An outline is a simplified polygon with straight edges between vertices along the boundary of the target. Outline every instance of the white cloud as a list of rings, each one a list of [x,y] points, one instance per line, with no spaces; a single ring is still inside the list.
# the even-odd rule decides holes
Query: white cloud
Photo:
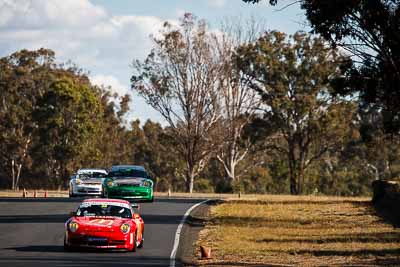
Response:
[[[94,5],[89,0],[50,0],[34,0],[30,1],[22,0],[2,0],[0,3],[0,16],[2,19],[0,22],[0,27],[3,27],[19,29],[21,28],[30,29],[48,27],[84,27],[105,19],[107,17],[107,13],[102,7]]]
[[[122,95],[127,93],[132,94],[129,88],[129,80],[132,73],[130,66],[133,59],[142,59],[149,53],[153,43],[148,36],[156,35],[162,27],[164,20],[153,16],[114,16],[110,14],[101,6],[95,4],[88,0],[0,0],[0,57],[8,55],[20,49],[37,49],[43,47],[54,50],[58,60],[64,62],[70,59],[80,67],[91,72],[90,76],[93,83],[100,85],[111,86],[112,91]],[[136,96],[133,99],[132,109],[134,109],[132,116],[143,120],[150,118],[157,120],[161,118],[142,100]]]
[[[124,116],[125,123],[124,124],[129,127],[129,122],[138,119],[143,123],[150,119],[154,121],[160,122],[162,126],[168,125],[163,117],[148,105],[145,102],[145,100],[131,90],[128,86],[124,84],[115,77],[111,75],[96,75],[90,77],[92,84],[102,87],[109,87],[111,94],[117,93],[119,97],[126,95],[129,95],[131,99],[129,112]],[[119,107],[119,102],[120,98],[114,99],[118,109]]]
[[[101,6],[95,5],[87,0],[34,0],[30,1],[18,0],[0,0],[0,56],[6,55],[22,48],[33,49],[44,47],[53,49],[60,60],[64,61],[70,59],[85,69],[94,70],[102,69],[102,74],[106,68],[116,71],[123,68],[128,69],[133,58],[143,58],[149,53],[152,43],[148,35],[157,33],[163,24],[163,20],[153,16],[111,16]]]
[[[226,3],[226,0],[207,0],[207,4],[211,7],[215,7],[220,8],[224,7]]]
[[[112,94],[116,93],[120,96],[123,96],[127,94],[131,95],[132,91],[126,86],[121,83],[117,78],[111,75],[96,75],[92,77],[90,77],[91,82],[95,85],[102,87],[103,86],[107,88],[108,87],[109,87]]]

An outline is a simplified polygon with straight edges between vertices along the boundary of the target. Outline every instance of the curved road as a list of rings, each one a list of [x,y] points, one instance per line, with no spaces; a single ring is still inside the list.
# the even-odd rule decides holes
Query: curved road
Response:
[[[145,222],[145,240],[144,247],[134,252],[104,251],[63,252],[64,223],[68,217],[68,213],[75,210],[82,199],[54,198],[41,199],[17,198],[0,198],[0,266],[91,266],[95,267],[106,266],[170,266],[170,257],[174,242],[176,230],[183,216],[188,209],[205,199],[172,199],[162,198],[156,199],[154,203],[141,203],[141,214]],[[177,259],[176,266],[180,265],[179,259]]]

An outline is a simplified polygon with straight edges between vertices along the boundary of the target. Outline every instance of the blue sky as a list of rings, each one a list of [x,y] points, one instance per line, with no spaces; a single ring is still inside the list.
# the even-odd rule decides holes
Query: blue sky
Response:
[[[260,4],[253,5],[244,3],[240,0],[112,0],[0,0],[0,56],[4,56],[21,49],[36,49],[43,47],[54,50],[59,61],[71,60],[90,73],[90,78],[94,84],[111,86],[113,91],[122,94],[128,93],[132,95],[131,111],[127,120],[139,119],[143,122],[149,118],[156,121],[163,122],[161,117],[139,97],[131,92],[129,80],[133,71],[129,66],[133,59],[142,59],[149,53],[152,44],[148,35],[157,33],[165,20],[175,21],[186,12],[194,13],[197,17],[207,20],[212,27],[216,27],[225,18],[241,17],[244,21],[251,16],[263,20],[268,30],[274,29],[289,33],[299,30],[310,30],[304,26],[305,18],[298,5],[294,5],[281,11],[276,10],[288,4],[291,0],[282,0],[281,6],[272,7],[267,4],[267,0]]]
[[[276,7],[272,7],[267,4],[268,0],[264,0],[264,3],[254,5],[245,3],[240,0],[149,0],[148,2],[139,0],[119,0],[115,1],[103,0],[94,0],[91,2],[107,7],[108,11],[114,14],[124,14],[126,15],[133,14],[145,16],[156,16],[165,19],[175,18],[183,12],[190,12],[196,14],[198,17],[203,18],[212,23],[218,22],[224,16],[232,17],[241,16],[246,17],[253,16],[265,18],[273,29],[278,29],[287,32],[291,32],[303,27],[296,22],[304,21],[303,13],[297,5],[288,8],[280,12],[277,10],[286,5],[291,0],[282,0],[282,5]]]

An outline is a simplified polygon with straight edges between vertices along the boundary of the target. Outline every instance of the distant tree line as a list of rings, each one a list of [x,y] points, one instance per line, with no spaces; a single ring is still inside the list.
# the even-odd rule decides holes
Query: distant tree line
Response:
[[[131,82],[132,88],[163,116],[167,124],[164,128],[159,123],[134,121],[127,126],[123,118],[129,110],[130,96],[111,95],[109,89],[92,85],[84,72],[70,63],[56,64],[55,55],[51,50],[21,51],[0,59],[0,186],[4,188],[65,188],[70,175],[80,167],[109,167],[114,164],[133,164],[144,165],[156,182],[156,190],[162,191],[272,193],[348,195],[365,195],[370,193],[370,184],[375,179],[395,179],[400,174],[399,138],[385,130],[385,111],[373,105],[363,109],[362,98],[341,96],[337,92],[338,80],[343,79],[343,64],[348,64],[350,58],[331,46],[325,39],[301,32],[289,36],[278,31],[264,32],[255,25],[224,28],[219,31],[211,31],[205,22],[190,14],[185,14],[178,26],[166,22],[159,36],[154,38],[154,48],[145,60],[135,60]]]

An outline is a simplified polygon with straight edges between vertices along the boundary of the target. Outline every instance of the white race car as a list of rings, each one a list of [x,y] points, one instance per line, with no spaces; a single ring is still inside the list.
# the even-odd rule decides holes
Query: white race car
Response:
[[[79,196],[92,195],[90,196],[96,195],[100,196],[102,193],[102,184],[107,174],[107,171],[103,169],[92,169],[86,168],[88,169],[79,169],[71,178],[69,184],[69,196],[72,197]]]

